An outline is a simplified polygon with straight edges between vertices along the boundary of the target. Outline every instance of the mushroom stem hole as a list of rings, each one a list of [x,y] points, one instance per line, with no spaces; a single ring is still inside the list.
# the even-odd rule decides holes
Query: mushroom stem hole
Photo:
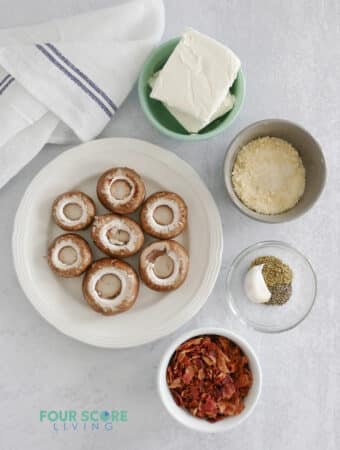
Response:
[[[153,269],[154,272],[157,277],[163,279],[169,278],[172,274],[174,270],[174,262],[172,258],[170,257],[165,253],[157,257],[154,262]]]
[[[161,205],[156,208],[155,209],[153,216],[155,221],[160,225],[168,225],[172,223],[174,218],[174,215],[172,210],[169,206],[165,205]]]
[[[69,246],[65,246],[61,248],[58,255],[58,258],[63,264],[67,265],[71,265],[75,263],[77,259],[77,253],[75,249],[73,247]]]
[[[118,179],[114,181],[113,181],[110,188],[111,195],[116,199],[118,200],[122,200],[126,198],[130,195],[132,188],[131,186],[126,180],[122,179]]]
[[[81,206],[75,203],[68,203],[64,206],[63,210],[64,214],[69,220],[73,220],[75,221],[80,219],[82,215],[82,210]]]
[[[118,229],[115,227],[108,230],[107,235],[108,240],[113,244],[118,245],[125,245],[129,242],[130,238],[130,234],[126,231],[121,229]]]
[[[98,294],[102,298],[112,300],[117,297],[120,293],[122,288],[122,284],[118,276],[114,274],[104,274],[97,282],[95,288]]]

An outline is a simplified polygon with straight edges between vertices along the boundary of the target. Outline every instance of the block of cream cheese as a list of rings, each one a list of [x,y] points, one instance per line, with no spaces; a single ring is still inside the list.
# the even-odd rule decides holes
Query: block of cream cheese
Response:
[[[199,123],[208,124],[221,105],[234,81],[240,68],[240,62],[236,55],[228,48],[211,38],[194,30],[190,29],[183,34],[181,40],[160,72],[152,90],[150,96],[183,113],[195,118]]]
[[[163,103],[168,110],[176,119],[188,132],[192,133],[196,133],[206,126],[209,123],[220,117],[232,109],[235,101],[235,97],[229,92],[228,92],[219,107],[213,115],[208,123],[201,121],[195,117],[174,108],[165,103]],[[149,80],[149,84],[151,88],[153,88],[158,77],[160,72],[158,70]]]

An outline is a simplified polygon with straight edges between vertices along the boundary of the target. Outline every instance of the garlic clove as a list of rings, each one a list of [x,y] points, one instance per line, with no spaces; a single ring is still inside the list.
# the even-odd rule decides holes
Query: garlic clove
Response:
[[[268,288],[266,284],[262,273],[262,269],[264,265],[257,265],[250,268],[247,273],[245,277],[244,283],[244,287],[246,294],[250,301],[257,303],[265,303],[269,301],[271,297],[271,293]]]

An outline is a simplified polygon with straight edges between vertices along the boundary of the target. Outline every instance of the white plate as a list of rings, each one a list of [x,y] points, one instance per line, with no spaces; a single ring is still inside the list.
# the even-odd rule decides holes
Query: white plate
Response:
[[[79,146],[62,154],[50,163],[34,178],[21,201],[15,220],[13,238],[14,263],[20,283],[26,295],[38,312],[51,324],[64,334],[89,344],[101,347],[118,348],[137,346],[157,339],[174,331],[194,316],[206,301],[215,283],[221,264],[223,241],[221,220],[213,198],[195,171],[185,162],[170,152],[144,141],[122,138],[114,138],[93,141]],[[101,173],[113,166],[127,166],[136,170],[145,182],[148,195],[157,190],[168,190],[176,192],[184,198],[188,206],[189,217],[188,230],[177,239],[189,250],[191,264],[188,276],[184,284],[177,290],[167,294],[155,292],[142,285],[136,304],[127,312],[115,316],[105,317],[93,311],[82,298],[81,279],[62,279],[53,274],[48,267],[46,256],[48,245],[55,236],[63,233],[52,221],[50,212],[53,199],[62,192],[73,189],[83,190],[97,201],[95,190],[97,180]],[[89,238],[89,230],[81,235]],[[136,267],[136,258],[129,261]],[[105,212],[104,208],[98,207],[99,213]],[[98,251],[95,256],[105,256]]]

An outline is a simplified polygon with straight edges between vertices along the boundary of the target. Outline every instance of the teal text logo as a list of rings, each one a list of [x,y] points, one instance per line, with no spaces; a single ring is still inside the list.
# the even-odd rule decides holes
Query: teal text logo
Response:
[[[99,410],[95,409],[89,410],[40,410],[39,418],[40,422],[49,424],[54,431],[72,431],[76,432],[85,431],[109,431],[113,430],[114,426],[118,424],[125,424],[128,420],[128,411],[124,410]]]

